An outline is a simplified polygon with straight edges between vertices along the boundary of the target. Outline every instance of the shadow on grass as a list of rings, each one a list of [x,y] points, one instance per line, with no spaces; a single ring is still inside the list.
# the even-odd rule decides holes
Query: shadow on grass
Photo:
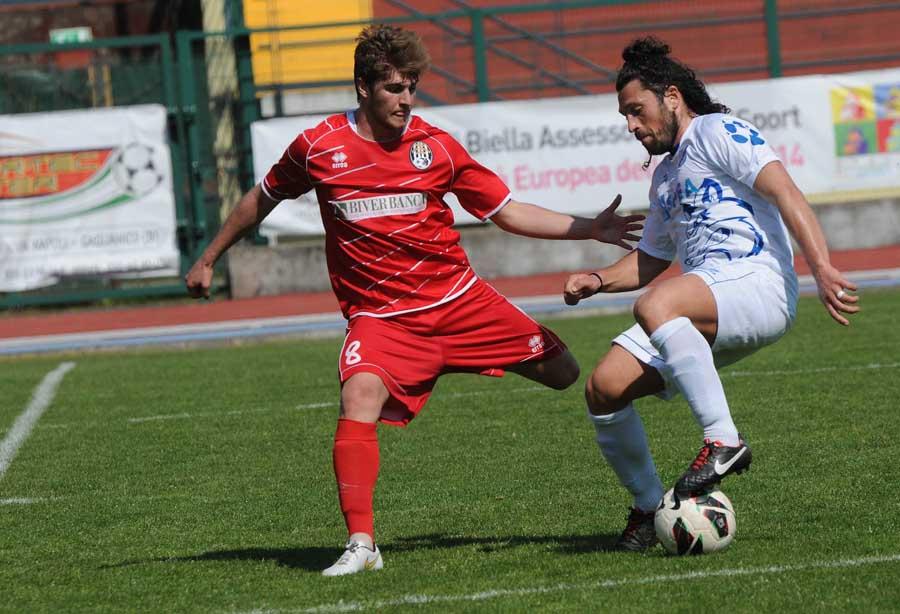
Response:
[[[618,535],[523,536],[489,537],[465,537],[440,534],[429,534],[420,536],[402,537],[379,544],[386,553],[391,553],[473,547],[482,552],[495,552],[533,545],[547,545],[558,554],[571,555],[612,551]],[[215,550],[193,555],[130,560],[101,566],[101,570],[159,563],[179,563],[213,561],[273,561],[280,566],[318,572],[332,564],[341,553],[340,546],[327,547],[281,548],[252,548],[228,550]]]
[[[532,545],[548,545],[559,554],[578,554],[613,551],[615,542],[618,538],[619,534],[599,535],[507,536],[479,537],[450,536],[442,534],[430,534],[422,536],[400,537],[384,545],[385,551],[398,552],[429,549],[444,549],[475,546],[482,552],[492,552]]]

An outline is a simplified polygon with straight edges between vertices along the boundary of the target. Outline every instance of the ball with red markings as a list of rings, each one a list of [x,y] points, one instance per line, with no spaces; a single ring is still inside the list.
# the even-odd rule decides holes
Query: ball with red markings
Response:
[[[727,496],[717,487],[693,497],[679,497],[672,489],[666,493],[656,512],[654,521],[657,535],[662,545],[669,553],[678,555],[691,554],[706,554],[722,550],[728,547],[733,540],[736,532],[736,521],[733,507]]]

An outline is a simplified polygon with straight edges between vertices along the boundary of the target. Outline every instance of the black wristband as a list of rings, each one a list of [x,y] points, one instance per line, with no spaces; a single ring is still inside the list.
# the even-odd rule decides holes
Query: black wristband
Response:
[[[603,280],[601,276],[597,273],[596,272],[592,272],[588,274],[594,276],[600,281],[600,286],[601,287],[596,290],[595,294],[601,292],[602,290],[603,284]]]

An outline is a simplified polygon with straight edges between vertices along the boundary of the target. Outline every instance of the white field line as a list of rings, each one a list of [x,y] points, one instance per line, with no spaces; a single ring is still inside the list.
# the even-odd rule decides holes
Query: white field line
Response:
[[[239,410],[235,410],[224,412],[209,412],[166,414],[133,418],[129,418],[126,422],[134,424],[149,422],[210,417],[217,417],[238,415],[254,413],[263,413],[275,410],[277,408],[256,408],[258,409]],[[324,402],[320,403],[302,404],[295,407],[294,409],[311,409],[324,407],[337,406],[339,402]]]
[[[133,418],[127,419],[128,423],[137,423],[205,417],[217,417],[274,411],[274,408],[259,408],[250,410],[236,410],[225,412],[212,412],[167,414]],[[297,410],[314,409],[329,407],[335,407],[339,406],[339,401],[332,401],[296,405],[293,409]],[[459,392],[442,394],[441,397],[454,398],[476,396],[489,393],[483,389],[475,391]],[[542,386],[518,388],[506,392],[510,393],[531,392],[545,390],[550,390]]]
[[[4,499],[0,499],[0,505],[28,505],[32,504],[39,503],[46,501],[48,499],[42,498],[6,498]]]
[[[806,369],[753,371],[727,371],[719,375],[724,378],[755,377],[797,375],[844,371],[876,370],[900,368],[900,363],[871,363],[864,365],[846,365]],[[127,419],[129,423],[140,423],[158,421],[239,415],[247,413],[257,413],[274,411],[274,408],[262,408],[251,410],[238,410],[227,412],[213,412],[166,414]],[[489,389],[472,391],[441,394],[441,398],[454,398],[474,396],[489,394]],[[297,410],[312,409],[338,406],[338,401],[296,405],[293,409]],[[551,390],[543,386],[532,386],[511,389],[504,392],[511,394],[527,392],[546,391]]]
[[[872,363],[865,365],[846,365],[816,368],[807,369],[785,370],[757,371],[730,371],[720,374],[724,377],[743,377],[766,376],[775,376],[803,374],[810,374],[843,371],[875,370],[900,368],[900,363]]]
[[[402,606],[465,602],[474,603],[495,599],[565,592],[602,590],[631,586],[652,585],[730,577],[777,575],[821,569],[840,569],[870,565],[900,562],[900,554],[826,561],[818,561],[802,564],[759,567],[743,567],[660,575],[638,578],[624,578],[585,583],[563,583],[546,586],[525,587],[512,589],[497,589],[466,594],[446,595],[411,594],[392,599],[372,601],[341,601],[309,608],[287,609],[274,609],[262,608],[251,610],[252,614],[276,614],[299,613],[322,614],[378,610]]]
[[[24,411],[16,420],[0,444],[0,478],[1,480],[20,447],[30,434],[38,420],[54,399],[57,389],[66,373],[76,366],[74,362],[64,362],[45,376],[34,392],[31,401]]]

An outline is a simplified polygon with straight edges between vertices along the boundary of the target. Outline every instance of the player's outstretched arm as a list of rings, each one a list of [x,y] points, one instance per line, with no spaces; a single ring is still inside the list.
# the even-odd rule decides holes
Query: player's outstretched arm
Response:
[[[632,245],[627,242],[637,242],[640,237],[632,233],[642,228],[640,221],[644,219],[644,215],[632,215],[622,216],[614,213],[621,202],[621,196],[617,195],[612,204],[594,218],[584,218],[556,212],[536,205],[512,200],[490,219],[504,230],[516,234],[535,238],[579,240],[591,239],[619,246],[625,249],[631,249]]]
[[[591,273],[576,273],[569,276],[564,288],[564,299],[567,304],[575,305],[581,300],[602,292],[612,293],[630,291],[644,287],[669,267],[672,262],[651,256],[637,248],[610,266]]]
[[[831,265],[827,245],[821,228],[806,199],[781,163],[776,161],[768,164],[760,171],[754,184],[754,189],[777,206],[787,227],[803,253],[817,284],[819,298],[833,319],[844,326],[849,325],[849,321],[841,313],[852,314],[859,311],[858,296],[846,293],[848,290],[855,291],[857,286],[845,278],[841,272]]]
[[[226,219],[216,235],[185,276],[185,282],[189,295],[195,298],[208,297],[213,274],[213,266],[221,255],[250,229],[260,223],[278,203],[265,195],[260,186],[256,185],[244,195],[238,204]]]

